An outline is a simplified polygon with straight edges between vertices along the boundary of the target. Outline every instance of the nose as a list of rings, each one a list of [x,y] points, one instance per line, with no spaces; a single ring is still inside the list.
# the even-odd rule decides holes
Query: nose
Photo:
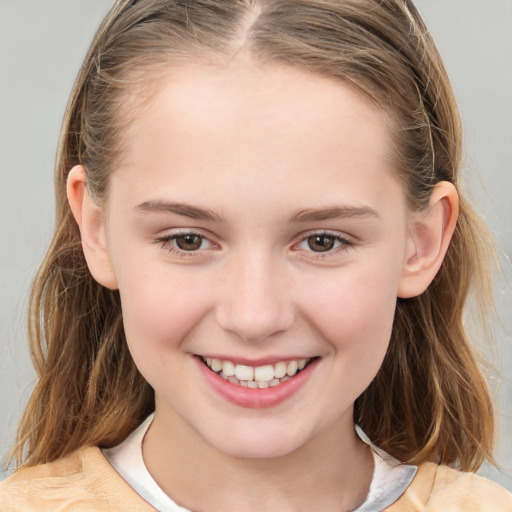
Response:
[[[262,341],[287,330],[294,324],[296,313],[285,273],[278,262],[269,257],[255,255],[231,261],[225,270],[225,274],[221,277],[222,284],[221,299],[218,303],[216,311],[216,321],[225,330],[235,334],[239,338],[248,342],[258,342]]]

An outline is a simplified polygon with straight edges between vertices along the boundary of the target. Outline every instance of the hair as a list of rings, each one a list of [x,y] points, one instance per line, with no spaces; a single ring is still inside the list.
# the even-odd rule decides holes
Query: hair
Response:
[[[414,5],[408,0],[117,0],[100,26],[75,83],[64,120],[56,164],[56,232],[33,285],[29,311],[29,333],[32,357],[39,378],[20,424],[14,455],[18,464],[29,466],[55,460],[83,445],[112,446],[122,441],[154,408],[154,392],[136,369],[125,341],[119,293],[103,287],[92,278],[83,256],[79,230],[66,200],[66,181],[69,170],[79,163],[86,167],[88,192],[100,204],[106,203],[110,175],[121,157],[125,122],[149,95],[159,72],[169,72],[173,65],[202,59],[226,62],[242,49],[258,61],[293,66],[340,81],[362,92],[388,114],[396,172],[404,187],[411,210],[425,208],[435,184],[446,179],[460,190],[461,128],[456,102],[439,53]],[[422,296],[398,300],[389,349],[377,377],[355,402],[354,418],[376,445],[402,461],[419,464],[427,460],[453,465],[465,470],[476,470],[485,459],[491,460],[494,431],[493,413],[489,391],[463,326],[463,309],[470,290],[475,289],[482,309],[491,302],[489,267],[491,256],[488,235],[468,202],[461,196],[460,213],[455,233],[439,273]]]

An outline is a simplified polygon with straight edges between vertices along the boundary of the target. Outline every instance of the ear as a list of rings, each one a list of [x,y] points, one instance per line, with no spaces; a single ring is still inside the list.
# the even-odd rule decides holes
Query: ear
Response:
[[[90,197],[86,184],[86,173],[83,166],[77,165],[70,170],[67,180],[67,195],[69,204],[80,231],[83,250],[90,272],[98,283],[110,289],[118,289],[117,281],[107,248],[104,221],[101,209]]]
[[[418,296],[425,291],[435,277],[441,266],[456,226],[459,209],[459,200],[457,191],[453,184],[445,181],[437,183],[433,191],[428,206],[425,210],[412,214],[406,258],[398,289],[398,297],[407,298]]]

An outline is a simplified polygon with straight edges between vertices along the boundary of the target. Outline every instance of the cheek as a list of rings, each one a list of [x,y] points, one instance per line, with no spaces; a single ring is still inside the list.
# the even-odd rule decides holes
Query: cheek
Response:
[[[396,304],[398,276],[398,269],[384,265],[362,265],[358,267],[340,269],[339,274],[325,280],[322,286],[315,286],[314,291],[304,303],[304,308],[309,319],[338,352],[349,353],[363,357],[368,361],[376,360],[376,365],[384,357],[390,338]],[[392,269],[387,273],[383,272],[382,268]]]
[[[123,312],[124,325],[128,343],[133,352],[144,351],[150,347],[179,347],[183,340],[208,312],[210,300],[208,296],[209,287],[205,286],[204,280],[190,272],[182,272],[172,271],[172,267],[158,262],[145,264],[144,270],[135,271],[128,276],[124,275],[119,281],[119,288]]]

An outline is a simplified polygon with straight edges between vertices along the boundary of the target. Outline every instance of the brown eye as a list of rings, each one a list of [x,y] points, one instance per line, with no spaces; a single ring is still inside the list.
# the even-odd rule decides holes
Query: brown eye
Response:
[[[175,244],[180,250],[187,251],[196,251],[201,248],[204,239],[200,236],[195,234],[186,234],[184,235],[179,235],[174,238]]]
[[[326,252],[331,250],[335,247],[336,241],[335,237],[331,236],[323,235],[314,235],[307,238],[307,244],[310,249],[315,252]]]

